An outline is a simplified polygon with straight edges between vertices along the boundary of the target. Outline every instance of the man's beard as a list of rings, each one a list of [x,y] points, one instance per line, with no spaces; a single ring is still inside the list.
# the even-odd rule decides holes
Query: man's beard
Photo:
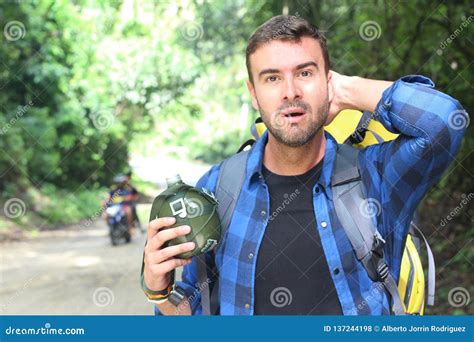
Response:
[[[313,116],[313,112],[311,106],[307,103],[301,100],[296,100],[291,102],[287,102],[278,108],[278,109],[275,113],[267,114],[260,110],[261,117],[265,125],[278,142],[289,147],[294,147],[294,148],[303,146],[313,139],[316,134],[323,126],[328,116],[329,108],[329,100],[326,95],[326,98],[317,110],[316,116]],[[291,107],[299,107],[304,109],[306,117],[303,119],[308,121],[307,127],[301,127],[301,123],[296,124],[292,124],[281,115],[281,111]]]

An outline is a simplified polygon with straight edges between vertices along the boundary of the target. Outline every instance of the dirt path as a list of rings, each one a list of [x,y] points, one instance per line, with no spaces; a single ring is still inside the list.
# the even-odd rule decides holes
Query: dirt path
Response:
[[[15,315],[103,315],[153,315],[153,304],[148,303],[140,288],[139,280],[142,254],[146,236],[137,232],[130,243],[112,247],[108,235],[108,229],[102,218],[88,227],[78,225],[53,231],[41,232],[38,237],[26,239],[18,242],[5,242],[0,244],[0,315],[8,314]],[[140,178],[156,184],[156,188],[151,190],[152,196],[156,196],[158,189],[166,187],[165,178],[179,172],[184,181],[191,185],[195,184],[201,175],[211,167],[201,163],[184,161],[162,154],[147,158],[134,156],[131,163],[135,174]],[[151,204],[139,204],[138,212],[144,213],[142,219],[148,217]],[[179,268],[175,277],[179,280],[182,274]]]
[[[139,286],[139,276],[145,236],[136,231],[131,243],[112,247],[108,235],[108,229],[103,221],[99,220],[89,227],[75,226],[66,229],[41,233],[39,237],[18,242],[8,242],[0,245],[0,314],[24,315],[28,314],[41,315],[77,314],[92,315],[149,315],[153,314],[153,305],[147,302]]]

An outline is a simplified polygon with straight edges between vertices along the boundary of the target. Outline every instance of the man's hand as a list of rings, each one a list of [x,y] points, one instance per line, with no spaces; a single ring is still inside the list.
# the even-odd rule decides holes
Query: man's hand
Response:
[[[192,229],[188,226],[181,226],[168,229],[164,229],[174,224],[176,220],[172,217],[166,218],[159,218],[150,222],[148,230],[148,239],[144,251],[144,278],[146,286],[151,290],[158,291],[166,289],[169,285],[171,272],[178,267],[186,265],[190,263],[191,259],[184,259],[174,258],[176,255],[193,250],[195,247],[195,242],[189,242],[173,246],[163,248],[166,242],[179,236],[187,235]]]
[[[340,74],[330,69],[329,73],[330,83],[329,87],[332,89],[332,99],[330,102],[329,110],[329,114],[325,124],[326,125],[330,124],[333,120],[342,110],[350,108],[347,104],[348,100],[346,97],[347,90],[347,86],[350,81],[350,77]]]
[[[149,223],[147,243],[144,250],[144,278],[145,284],[150,290],[159,291],[166,289],[170,283],[171,277],[171,272],[178,267],[187,265],[191,262],[191,258],[185,259],[174,258],[176,255],[193,250],[195,247],[195,242],[188,242],[168,247],[164,247],[166,242],[179,236],[183,236],[189,234],[192,229],[188,226],[181,226],[172,228],[168,228],[175,223],[176,219],[172,217],[154,219]],[[158,305],[161,312],[166,315],[173,314],[191,314],[189,304],[185,303],[182,310],[178,312],[172,304],[166,302]]]
[[[368,111],[373,112],[382,96],[384,90],[388,88],[393,82],[367,79],[355,76],[346,76],[330,70],[329,80],[332,91],[332,99],[330,100],[329,113],[325,126],[332,122],[335,117],[344,109],[355,109],[361,111]]]

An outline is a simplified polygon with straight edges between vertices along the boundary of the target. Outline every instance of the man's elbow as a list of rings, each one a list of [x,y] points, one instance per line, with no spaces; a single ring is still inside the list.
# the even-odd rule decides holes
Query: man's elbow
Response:
[[[469,124],[470,119],[468,114],[458,101],[450,97],[447,98],[445,108],[439,118],[433,118],[431,131],[432,137],[432,141],[434,152],[443,153],[443,152],[448,153],[452,156],[457,152],[465,133],[466,129]]]

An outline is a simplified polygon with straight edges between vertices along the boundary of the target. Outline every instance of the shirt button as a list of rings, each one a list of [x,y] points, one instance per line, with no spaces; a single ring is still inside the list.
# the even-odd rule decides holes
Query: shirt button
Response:
[[[315,193],[319,193],[320,192],[320,188],[321,187],[317,186],[315,188]]]
[[[253,253],[249,253],[248,256],[249,259],[251,259],[255,256],[254,255]]]
[[[264,217],[266,215],[266,211],[262,210],[261,212],[261,216]]]
[[[338,269],[337,267],[333,269],[333,273],[336,275],[338,275],[340,271],[339,268]]]
[[[246,309],[249,309],[250,308],[250,304],[246,303],[245,306]]]
[[[326,228],[327,226],[327,222],[326,221],[322,221],[321,223],[321,227]]]

